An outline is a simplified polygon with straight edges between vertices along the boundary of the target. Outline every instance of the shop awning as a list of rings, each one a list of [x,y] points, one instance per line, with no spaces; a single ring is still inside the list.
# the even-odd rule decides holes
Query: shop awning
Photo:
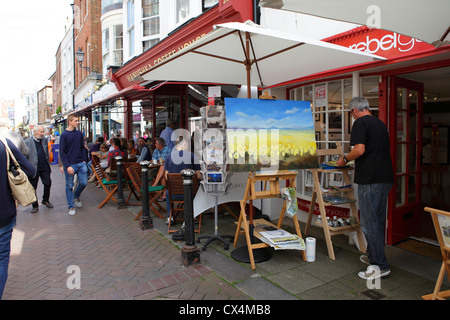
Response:
[[[124,89],[119,92],[112,94],[105,98],[97,101],[91,104],[79,109],[72,112],[69,114],[80,114],[85,113],[90,111],[94,108],[101,106],[109,106],[113,105],[118,100],[124,100],[133,101],[142,100],[148,98],[150,93],[155,90],[155,88],[147,89],[139,85],[134,85]]]
[[[324,18],[358,24],[399,33],[418,39],[437,46],[441,45],[443,41],[450,41],[448,36],[450,31],[450,22],[449,18],[450,4],[450,0],[431,0],[429,1],[417,0],[305,0],[261,0],[259,4],[262,7],[286,10],[315,16]]]

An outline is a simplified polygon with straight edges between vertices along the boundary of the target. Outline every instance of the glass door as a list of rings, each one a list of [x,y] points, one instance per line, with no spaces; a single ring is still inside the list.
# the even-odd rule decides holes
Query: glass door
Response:
[[[421,160],[423,92],[423,84],[400,78],[392,77],[390,86],[389,127],[391,147],[391,152],[395,177],[394,186],[389,198],[388,231],[388,244],[394,244],[416,234],[419,231],[422,211],[421,204]]]

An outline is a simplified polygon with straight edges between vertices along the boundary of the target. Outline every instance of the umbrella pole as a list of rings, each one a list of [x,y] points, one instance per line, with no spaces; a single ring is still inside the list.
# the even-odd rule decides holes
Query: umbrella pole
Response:
[[[245,63],[247,75],[247,98],[250,99],[251,99],[251,63],[249,51],[250,51],[250,36],[249,32],[246,32],[246,59]]]

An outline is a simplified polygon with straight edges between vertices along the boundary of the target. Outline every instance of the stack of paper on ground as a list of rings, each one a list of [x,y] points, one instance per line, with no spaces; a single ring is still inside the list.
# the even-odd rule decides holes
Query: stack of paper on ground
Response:
[[[298,236],[299,235],[292,234],[284,230],[278,229],[280,230],[266,231],[262,231],[258,233],[262,236],[260,240],[277,250],[291,249],[300,250],[307,250],[303,239]]]

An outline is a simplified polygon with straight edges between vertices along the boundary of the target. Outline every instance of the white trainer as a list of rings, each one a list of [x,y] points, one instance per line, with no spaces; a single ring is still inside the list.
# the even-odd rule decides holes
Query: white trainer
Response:
[[[82,207],[82,203],[80,199],[74,199],[74,205],[75,203],[76,207],[81,208]]]
[[[75,207],[71,208],[69,210],[69,215],[73,216],[74,214],[75,216],[76,212]]]

